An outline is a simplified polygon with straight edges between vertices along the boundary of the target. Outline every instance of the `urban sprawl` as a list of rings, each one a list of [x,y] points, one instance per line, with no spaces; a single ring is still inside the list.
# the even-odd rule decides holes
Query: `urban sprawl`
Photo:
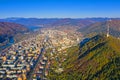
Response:
[[[27,39],[20,42],[14,44],[6,51],[0,54],[0,80],[3,79],[8,80],[6,79],[17,80],[44,80],[48,79],[46,77],[49,73],[49,68],[51,64],[52,66],[50,59],[49,61],[48,57],[54,58],[53,55],[56,54],[61,53],[61,51],[74,45],[78,43],[80,39],[79,40],[79,35],[77,33],[73,33],[71,34],[63,31],[50,29],[44,29],[39,31],[40,33]],[[49,54],[50,56],[47,55]]]

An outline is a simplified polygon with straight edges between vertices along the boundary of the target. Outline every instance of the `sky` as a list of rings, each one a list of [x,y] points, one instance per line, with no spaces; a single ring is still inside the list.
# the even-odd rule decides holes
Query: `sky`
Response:
[[[120,17],[120,0],[0,0],[0,18],[17,17],[34,18],[76,18],[99,17],[112,17],[117,18],[115,17]]]

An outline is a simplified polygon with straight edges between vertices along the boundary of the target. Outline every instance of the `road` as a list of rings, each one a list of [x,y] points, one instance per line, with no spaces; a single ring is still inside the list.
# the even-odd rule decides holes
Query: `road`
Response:
[[[48,39],[46,37],[45,40],[43,41],[43,46],[40,51],[41,51],[39,56],[35,64],[34,64],[34,67],[31,69],[30,72],[28,73],[27,78],[28,80],[32,80],[32,77],[33,77],[34,72],[39,63],[40,63],[40,60],[42,60],[42,57],[45,52],[45,48],[46,46],[45,45],[48,42]],[[46,61],[44,66],[44,69],[42,75],[41,75],[41,80],[43,80],[44,76],[45,76],[45,67],[47,63]],[[44,41],[45,41],[45,42]]]
[[[31,69],[28,75],[27,74],[27,79],[30,80],[32,80],[32,77],[36,68],[42,57],[44,52],[44,48],[41,48],[41,51],[37,61],[36,62],[32,70]]]

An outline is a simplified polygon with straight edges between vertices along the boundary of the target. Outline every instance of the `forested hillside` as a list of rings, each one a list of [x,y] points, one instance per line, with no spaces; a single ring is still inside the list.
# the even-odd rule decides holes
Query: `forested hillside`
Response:
[[[48,78],[51,80],[119,80],[120,78],[120,40],[111,36],[107,38],[105,35],[97,35],[91,38],[86,39],[88,40],[83,40],[83,42],[81,42],[79,46],[75,46],[68,49],[66,51],[64,54],[61,54],[58,56],[59,60],[53,60],[53,64],[51,66]],[[64,70],[59,70],[61,68]],[[55,71],[58,70],[60,71]],[[66,55],[68,56],[65,56]]]

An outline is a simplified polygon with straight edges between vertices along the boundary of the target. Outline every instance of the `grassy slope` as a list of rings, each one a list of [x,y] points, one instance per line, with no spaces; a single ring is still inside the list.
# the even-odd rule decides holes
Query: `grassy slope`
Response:
[[[81,80],[79,79],[86,80],[102,80],[119,79],[120,77],[120,46],[120,40],[117,39],[112,37],[107,38],[104,36],[96,35],[98,36],[93,37],[93,38],[81,47],[80,46],[80,51],[78,46],[76,47],[71,47],[71,48],[67,50],[66,54],[68,54],[67,58],[66,56],[66,61],[63,62],[62,65],[64,67],[64,71],[61,73],[55,73],[53,69],[52,73],[51,71],[49,77],[52,80]]]

